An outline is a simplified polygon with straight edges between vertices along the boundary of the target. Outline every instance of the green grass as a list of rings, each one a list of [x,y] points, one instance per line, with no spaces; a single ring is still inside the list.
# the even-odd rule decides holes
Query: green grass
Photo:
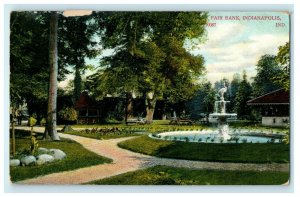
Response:
[[[178,168],[163,166],[156,166],[144,170],[140,170],[123,174],[108,178],[88,183],[88,184],[105,185],[277,185],[286,183],[289,179],[289,173],[285,172],[276,172],[266,171],[262,172],[246,171],[237,171],[215,170],[196,170],[184,168]]]
[[[153,139],[147,136],[144,136],[128,140],[117,144],[122,148],[128,149],[132,151],[155,156],[162,157],[172,158],[204,161],[227,162],[259,163],[289,163],[289,145],[283,144],[269,144],[271,143],[259,144],[244,143],[236,144],[221,144],[199,143],[176,142],[160,140]]]
[[[161,132],[177,130],[202,130],[208,128],[206,125],[194,124],[196,125],[169,125],[170,120],[156,120],[151,124],[140,125],[136,124],[129,124],[127,125],[123,123],[117,124],[104,124],[84,125],[73,125],[70,127],[79,129],[82,128],[96,128],[101,129],[117,127],[117,128],[122,129],[133,131],[133,132],[138,131],[143,131],[152,133],[155,132]],[[63,128],[63,125],[60,125],[59,128]]]
[[[68,134],[75,135],[85,137],[96,139],[102,140],[105,139],[110,139],[126,137],[133,136],[138,136],[141,134],[133,133],[111,134],[105,135],[98,133],[92,133],[94,134],[88,133],[77,131],[71,131],[69,132],[65,132],[63,133]]]
[[[39,176],[63,171],[67,171],[89,166],[112,162],[112,160],[98,155],[94,153],[89,151],[77,142],[66,139],[62,139],[58,142],[55,142],[39,140],[39,147],[52,148],[56,148],[60,149],[66,153],[66,158],[60,161],[55,161],[55,162],[39,166],[11,167],[10,170],[11,181],[14,182]],[[25,132],[18,131],[16,141],[16,150],[20,153],[25,151],[23,150],[28,150],[30,146],[30,140],[28,136],[28,132],[24,131]],[[42,138],[38,135],[38,139]]]
[[[204,130],[209,128],[212,129],[217,129],[216,125],[209,125],[211,126],[201,124],[187,125],[169,125],[170,120],[156,120],[151,124],[140,125],[136,124],[129,124],[127,125],[123,123],[109,124],[105,124],[83,125],[72,125],[72,128],[78,128],[76,129],[85,128],[99,128],[97,129],[106,128],[111,128],[116,127],[120,129],[122,129],[129,130],[133,132],[138,131],[144,131],[150,133],[154,133],[171,131],[184,130],[184,131],[191,130]],[[261,126],[261,124],[250,122],[236,121],[238,122],[231,122],[230,125],[231,128],[237,130],[241,129],[250,130],[255,130],[260,132],[281,133],[288,133],[290,128],[286,127],[271,127]],[[64,126],[60,125],[59,127],[61,128]],[[85,136],[88,137],[95,137],[93,136]]]

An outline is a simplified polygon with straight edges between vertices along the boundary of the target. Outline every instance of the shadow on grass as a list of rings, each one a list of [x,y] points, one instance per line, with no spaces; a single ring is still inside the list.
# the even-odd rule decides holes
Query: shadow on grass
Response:
[[[266,171],[262,172],[244,171],[213,170],[196,170],[184,168],[178,168],[163,166],[156,166],[150,168],[126,173],[112,177],[87,183],[87,184],[106,185],[277,185],[286,183],[289,179],[289,173],[285,172],[276,172]]]
[[[175,142],[160,140],[153,139],[147,136],[144,136],[128,140],[117,144],[122,148],[128,149],[132,151],[154,156],[161,157],[181,159],[204,161],[225,162],[259,163],[289,163],[289,145],[283,144],[254,144],[256,143],[250,144],[221,144],[199,143]]]

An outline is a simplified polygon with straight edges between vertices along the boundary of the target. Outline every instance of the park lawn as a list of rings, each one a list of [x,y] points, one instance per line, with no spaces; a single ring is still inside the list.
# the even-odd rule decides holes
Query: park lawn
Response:
[[[133,132],[147,132],[151,133],[160,132],[172,131],[181,130],[203,130],[208,128],[208,126],[204,125],[197,124],[191,125],[169,125],[170,120],[156,120],[151,124],[146,124],[142,125],[138,124],[129,124],[127,125],[123,123],[117,124],[106,124],[82,125],[71,125],[72,128],[77,129],[83,129],[90,128],[88,129],[96,128],[100,129],[115,128],[122,129]],[[59,128],[63,128],[63,125],[60,125]]]
[[[57,172],[73,170],[76,169],[100,164],[113,162],[112,160],[98,155],[84,148],[83,146],[76,142],[71,140],[62,138],[60,142],[55,142],[39,140],[39,147],[50,148],[55,148],[60,149],[66,153],[66,158],[60,161],[55,161],[55,162],[39,166],[32,166],[20,167],[22,166],[14,167],[10,167],[10,171],[11,181],[14,182],[36,177]],[[28,135],[20,134],[17,133],[16,144],[16,151],[20,153],[30,149],[30,139]],[[38,139],[42,138],[38,135]],[[29,132],[24,131],[25,134]]]
[[[134,133],[129,133],[115,134],[111,134],[105,135],[98,133],[88,133],[77,131],[67,131],[69,132],[65,132],[63,133],[68,134],[80,136],[90,138],[101,140],[108,139],[112,139],[125,137],[136,136],[138,136],[142,134]]]
[[[288,163],[290,151],[289,150],[289,145],[283,144],[274,144],[268,143],[260,144],[250,143],[228,144],[196,143],[178,142],[153,139],[147,136],[143,136],[133,139],[127,140],[118,144],[119,147],[127,149],[132,151],[154,156],[161,157],[171,158],[203,161],[226,162],[260,163]]]
[[[88,128],[91,129],[96,128],[101,129],[114,128],[123,129],[127,131],[136,132],[157,133],[161,132],[176,131],[189,131],[196,130],[200,131],[208,129],[217,130],[216,125],[211,125],[201,124],[197,123],[192,125],[169,125],[170,120],[154,120],[152,124],[138,125],[140,124],[129,124],[127,125],[121,122],[113,124],[106,124],[84,125],[72,125],[71,127],[75,129],[84,129]],[[257,132],[263,132],[276,134],[285,134],[289,133],[289,127],[271,127],[263,126],[259,123],[255,124],[252,122],[237,121],[230,123],[230,127],[234,130],[238,131],[239,130],[250,130],[248,131],[254,130]],[[91,135],[85,135],[85,137],[90,137],[98,139],[102,139]],[[111,137],[106,138],[104,137],[103,139],[115,138]],[[60,125],[59,128],[63,128],[63,125]],[[74,132],[68,134],[78,134]]]
[[[261,172],[251,171],[239,171],[217,170],[199,170],[183,168],[179,168],[163,166],[156,166],[150,168],[126,173],[108,178],[91,182],[86,184],[105,185],[277,185],[286,183],[289,179],[289,172],[279,172],[265,171]]]

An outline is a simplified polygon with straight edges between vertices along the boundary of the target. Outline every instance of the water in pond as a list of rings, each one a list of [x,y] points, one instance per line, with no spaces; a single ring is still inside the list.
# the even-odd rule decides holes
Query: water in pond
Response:
[[[238,133],[232,133],[230,134],[230,138],[223,138],[225,137],[219,135],[218,131],[206,131],[202,132],[198,131],[175,131],[173,132],[167,132],[154,135],[150,135],[151,138],[166,140],[175,141],[193,142],[204,143],[281,143],[283,138],[283,136],[279,134],[262,133],[258,133],[242,131]]]

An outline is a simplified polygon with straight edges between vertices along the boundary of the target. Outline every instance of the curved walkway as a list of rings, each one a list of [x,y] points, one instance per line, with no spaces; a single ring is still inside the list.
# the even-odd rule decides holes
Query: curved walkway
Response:
[[[120,142],[135,137],[129,137],[105,140],[99,140],[78,136],[60,133],[60,137],[71,139],[81,144],[87,149],[100,155],[113,159],[113,163],[107,164],[102,164],[94,166],[86,167],[75,170],[55,173],[35,178],[17,182],[19,184],[80,184],[121,174],[126,172],[133,171],[159,165],[165,165],[175,167],[182,167],[194,169],[212,169],[254,171],[264,171],[268,170],[275,171],[282,171],[289,172],[289,164],[256,164],[234,163],[208,162],[184,160],[161,158],[146,155],[129,151],[118,147],[117,144]],[[35,132],[42,132],[44,128],[35,128]],[[26,129],[24,127],[16,129]]]

